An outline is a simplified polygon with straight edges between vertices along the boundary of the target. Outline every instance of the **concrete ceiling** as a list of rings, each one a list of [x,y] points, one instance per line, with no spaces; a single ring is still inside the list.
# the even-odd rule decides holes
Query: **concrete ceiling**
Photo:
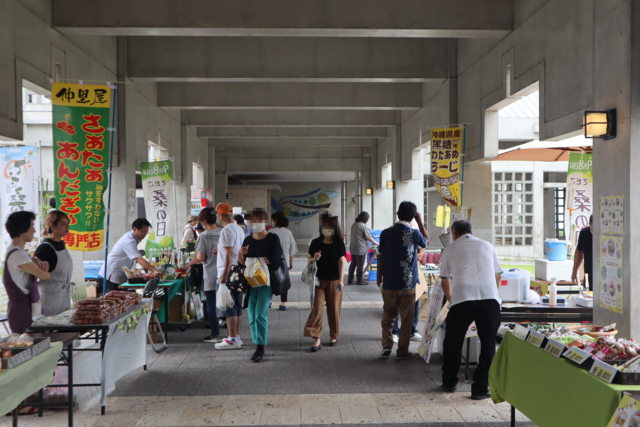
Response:
[[[118,36],[119,78],[156,83],[158,107],[169,110],[180,110],[184,125],[196,127],[197,135],[217,147],[367,147],[377,145],[397,125],[402,111],[415,112],[424,106],[423,95],[455,74],[456,38],[503,38],[513,29],[513,0],[248,0],[236,1],[214,0],[115,0],[87,3],[83,0],[52,0],[52,25],[63,34],[82,35]]]
[[[240,172],[230,173],[230,177],[246,184],[277,182],[328,182],[351,181],[355,181],[355,172],[329,171],[321,172],[281,172],[275,173],[253,172]]]

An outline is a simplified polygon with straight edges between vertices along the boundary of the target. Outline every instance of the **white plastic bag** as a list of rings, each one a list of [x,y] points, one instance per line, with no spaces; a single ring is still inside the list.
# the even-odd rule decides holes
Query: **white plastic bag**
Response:
[[[245,262],[245,278],[251,287],[255,287],[270,286],[270,276],[268,268],[264,258],[247,258]]]
[[[528,304],[542,304],[542,302],[541,298],[534,290],[530,289],[528,289],[528,290],[525,301],[524,302]]]
[[[220,284],[217,291],[216,296],[216,308],[221,311],[227,310],[228,309],[234,307],[234,301],[231,295],[230,291],[225,284]]]

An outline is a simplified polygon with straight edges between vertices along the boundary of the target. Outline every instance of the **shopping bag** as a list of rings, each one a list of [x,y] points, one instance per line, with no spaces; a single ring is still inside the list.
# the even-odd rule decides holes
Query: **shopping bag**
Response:
[[[269,285],[269,271],[267,267],[266,263],[263,258],[247,258],[246,263],[245,278],[251,287],[258,287],[265,286]]]
[[[204,314],[203,307],[200,295],[200,293],[198,292],[192,294],[192,299],[193,299],[196,316],[198,320],[203,320],[204,318]]]
[[[218,288],[216,295],[216,308],[221,311],[224,311],[230,308],[234,308],[234,301],[231,295],[231,293],[227,286],[221,285]]]
[[[312,271],[315,263],[313,258],[309,258],[308,261],[307,265],[303,271],[301,277],[301,281],[306,284],[310,285],[314,283],[314,278],[315,276]]]

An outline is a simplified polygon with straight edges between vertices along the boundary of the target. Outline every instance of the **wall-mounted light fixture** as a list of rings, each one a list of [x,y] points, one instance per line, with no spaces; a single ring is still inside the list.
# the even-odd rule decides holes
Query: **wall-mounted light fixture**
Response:
[[[366,195],[372,195],[373,193],[373,188],[367,188],[366,191]]]
[[[395,189],[395,181],[387,181],[387,185],[386,188],[389,189]]]
[[[600,138],[606,140],[612,139],[616,137],[616,109],[612,109],[605,111],[585,111],[583,120],[584,138]]]
[[[229,200],[233,199],[233,193],[226,193],[226,199]]]

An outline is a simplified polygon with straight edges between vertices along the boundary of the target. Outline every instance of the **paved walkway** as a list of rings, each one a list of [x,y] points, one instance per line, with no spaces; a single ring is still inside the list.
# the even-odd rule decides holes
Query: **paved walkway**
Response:
[[[311,339],[303,337],[303,328],[310,311],[308,287],[299,281],[304,259],[296,259],[292,273],[293,285],[289,298],[291,302],[287,311],[278,311],[279,298],[275,296],[269,318],[269,342],[264,360],[256,364],[249,360],[254,349],[245,313],[240,334],[246,347],[240,350],[218,352],[213,345],[200,341],[209,331],[201,325],[194,325],[185,332],[171,331],[171,347],[158,356],[148,347],[149,366],[147,371],[137,370],[122,378],[110,396],[106,416],[99,416],[99,407],[83,413],[76,411],[76,426],[162,426],[325,425],[386,424],[414,426],[508,426],[510,408],[507,404],[495,405],[489,401],[475,402],[470,399],[470,385],[460,382],[457,393],[447,394],[440,391],[441,357],[435,354],[430,365],[417,357],[402,361],[380,358],[382,301],[380,292],[374,284],[363,286],[346,286],[338,347],[324,347],[317,353],[310,353]],[[46,418],[21,417],[20,426],[62,426],[67,421],[64,413],[48,412]],[[322,342],[328,342],[328,326],[325,320]],[[519,415],[519,425],[534,426]],[[8,418],[2,418],[0,426],[9,425]],[[416,351],[418,343],[411,343],[411,350]]]

